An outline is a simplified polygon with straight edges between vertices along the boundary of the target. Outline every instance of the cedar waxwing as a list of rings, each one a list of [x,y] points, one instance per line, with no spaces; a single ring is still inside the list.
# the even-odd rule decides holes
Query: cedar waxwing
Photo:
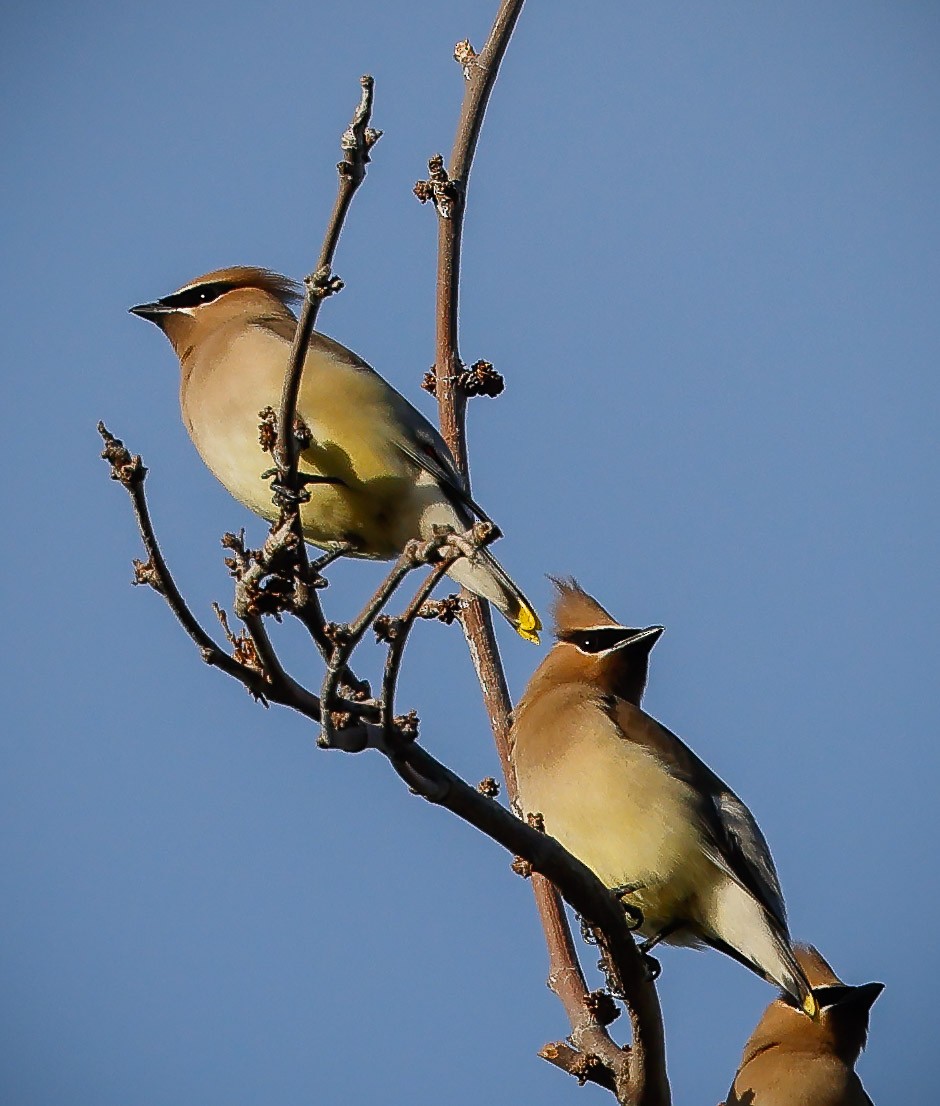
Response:
[[[312,442],[301,454],[301,473],[327,478],[328,482],[308,484],[310,500],[300,507],[304,538],[327,551],[349,543],[351,556],[386,559],[396,556],[411,538],[431,538],[435,526],[446,525],[461,531],[486,514],[475,504],[444,440],[428,420],[357,355],[323,334],[311,334],[296,411],[312,434]],[[160,300],[130,308],[131,312],[155,323],[165,333],[181,361],[180,399],[184,424],[205,464],[237,500],[267,520],[277,517],[269,487],[261,477],[265,461],[258,444],[259,413],[266,407],[278,408],[297,320],[289,305],[300,297],[299,287],[290,279],[256,267],[232,267],[207,273]],[[494,604],[525,639],[537,642],[541,624],[533,608],[489,552],[481,549],[472,560],[460,559],[448,572],[457,582]]]
[[[651,649],[664,629],[658,625],[641,630],[624,627],[573,581],[554,581],[558,592],[554,608],[556,644],[533,675],[515,711],[510,741],[522,813],[543,815],[545,830],[590,868],[626,905],[642,912],[639,931],[647,940],[644,951],[659,942],[718,948],[785,990],[811,1018],[818,1012],[809,984],[793,953],[778,878],[766,842],[746,805],[677,737],[640,709]]]
[[[797,946],[796,957],[813,988],[821,1012],[814,1022],[799,1015],[788,1002],[779,999],[770,1004],[745,1046],[740,1067],[725,1106],[873,1106],[853,1068],[866,1041],[870,1008],[883,989],[883,983],[872,983],[855,987],[843,985],[819,952],[811,946]]]

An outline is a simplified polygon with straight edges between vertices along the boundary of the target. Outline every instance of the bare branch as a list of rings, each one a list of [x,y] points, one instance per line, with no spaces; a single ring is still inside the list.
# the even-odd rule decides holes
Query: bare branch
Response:
[[[466,535],[456,534],[448,528],[442,528],[436,536],[427,541],[411,540],[394,566],[354,622],[346,625],[334,625],[326,628],[333,641],[333,648],[324,677],[321,693],[323,709],[323,734],[319,743],[324,747],[347,747],[338,741],[336,731],[350,721],[350,704],[341,702],[338,692],[341,674],[356,647],[409,573],[422,565],[437,564],[441,570],[432,574],[431,588],[454,561],[462,556],[472,556],[476,551],[495,539],[497,530],[490,522],[477,522]],[[430,587],[418,605],[418,611],[430,592]],[[362,714],[361,710],[354,710],[353,715]]]
[[[303,578],[297,572],[297,547],[301,540],[295,532],[293,519],[288,518],[273,524],[261,550],[247,550],[244,541],[244,533],[223,535],[222,545],[234,555],[225,561],[236,581],[235,594],[236,614],[244,620],[246,615],[272,615],[279,620],[284,611],[298,618],[307,629],[325,661],[332,656],[333,649],[317,594],[318,587],[325,587],[327,582],[320,575],[320,570],[344,551],[337,549],[315,561]],[[372,694],[367,681],[360,681],[347,665],[340,674],[340,681],[353,690],[359,699],[368,700]]]
[[[157,541],[150,516],[144,488],[147,471],[139,455],[131,455],[122,442],[108,431],[103,422],[98,422],[98,431],[106,445],[100,456],[111,465],[111,477],[125,487],[131,498],[139,530],[148,558],[146,563],[135,562],[136,583],[146,583],[165,598],[173,613],[197,647],[203,660],[242,682],[255,694],[262,695],[260,676],[225,653],[204,629],[189,609],[169,570]]]
[[[261,666],[270,686],[267,695],[281,703],[299,703],[305,708],[304,712],[309,717],[315,716],[322,718],[322,710],[319,698],[292,678],[283,667],[270,639],[261,616],[254,614],[239,614],[250,636]]]
[[[146,563],[136,562],[137,582],[146,583],[164,597],[172,612],[197,646],[203,660],[242,683],[253,697],[265,703],[269,700],[291,706],[314,721],[320,721],[319,701],[314,697],[295,694],[304,689],[279,687],[271,684],[259,667],[228,655],[215,642],[190,611],[170,572],[157,542],[149,512],[144,487],[147,471],[139,455],[132,455],[120,440],[112,435],[100,421],[97,428],[106,445],[101,455],[111,466],[111,477],[123,485],[131,497],[140,533],[148,558]],[[240,647],[223,620],[224,631],[238,654]]]
[[[403,615],[395,621],[395,631],[390,640],[383,680],[381,699],[382,707],[382,726],[386,741],[390,741],[392,728],[395,723],[394,706],[395,694],[400,668],[408,638],[411,630],[431,592],[449,568],[452,561],[446,561],[434,568],[427,576]]]
[[[131,497],[149,560],[136,563],[137,580],[159,590],[206,660],[241,682],[258,700],[283,704],[323,726],[319,744],[348,751],[379,750],[413,791],[448,809],[521,858],[532,881],[549,948],[552,987],[565,1006],[573,1030],[568,1044],[546,1045],[545,1058],[580,1078],[610,1087],[625,1106],[669,1106],[661,1022],[656,992],[647,979],[620,904],[587,867],[538,829],[527,824],[495,802],[492,784],[475,790],[417,744],[417,715],[394,716],[395,691],[405,644],[417,617],[461,618],[492,725],[512,807],[517,807],[516,783],[508,753],[510,701],[487,606],[476,599],[440,603],[426,604],[432,588],[457,558],[470,556],[499,535],[491,523],[477,523],[466,535],[443,531],[427,542],[412,541],[354,622],[326,624],[316,590],[326,584],[318,573],[340,548],[310,566],[302,533],[299,509],[312,478],[298,474],[299,453],[311,436],[295,412],[307,349],[321,301],[343,285],[332,273],[333,257],[351,199],[364,177],[371,149],[381,132],[370,130],[373,82],[363,76],[361,101],[343,138],[337,197],[315,272],[309,276],[278,412],[262,411],[261,442],[276,462],[275,499],[282,511],[261,551],[247,551],[241,537],[226,536],[235,583],[235,608],[248,633],[234,635],[221,608],[216,608],[235,657],[225,654],[193,616],[169,573],[155,537],[143,489],[146,468],[99,424],[113,478],[125,485]],[[448,174],[441,157],[431,159],[429,180],[419,194],[434,201],[439,218],[436,364],[431,382],[439,401],[442,429],[461,470],[467,475],[465,420],[468,395],[498,395],[503,380],[486,361],[464,370],[457,349],[457,314],[460,250],[467,181],[489,95],[523,0],[503,0],[487,44],[478,56],[467,41],[455,50],[468,83]],[[633,1048],[619,1048],[605,1031],[612,1018],[609,1000],[587,989],[556,887],[594,929],[613,991],[628,1002],[633,1030]],[[401,618],[385,622],[389,647],[381,698],[376,702],[348,668],[351,654],[410,572],[422,565],[433,566]],[[302,620],[327,662],[320,698],[301,685],[284,668],[267,633],[263,617],[287,611]]]
[[[356,751],[371,747],[384,753],[407,784],[430,801],[443,805],[488,835],[564,888],[569,902],[603,931],[613,963],[623,965],[623,947],[634,948],[621,909],[594,874],[551,838],[522,822],[490,797],[493,788],[475,789],[436,760],[398,727],[376,726],[358,717],[351,726],[337,729],[333,747]],[[143,489],[146,469],[139,456],[134,456],[102,425],[98,426],[106,445],[102,455],[111,465],[112,477],[122,483],[131,495],[148,558],[150,582],[166,599],[171,610],[197,644],[205,659],[241,682],[258,698],[280,703],[317,722],[321,721],[318,700],[285,673],[274,653],[259,615],[246,614],[256,657],[243,664],[224,653],[192,616],[167,568],[155,538]],[[468,538],[447,532],[427,543],[414,543],[349,630],[358,641],[408,572],[439,555],[439,562],[414,598],[403,620],[409,626],[418,615],[436,576],[468,551]],[[492,529],[479,523],[469,534],[476,547],[492,538]],[[220,609],[223,627],[234,649],[246,647],[232,634]],[[337,699],[337,705],[355,710],[363,705]],[[625,992],[631,980],[624,979]]]
[[[304,362],[310,337],[323,299],[341,289],[343,285],[332,273],[332,262],[348,209],[355,193],[365,177],[371,149],[383,133],[369,128],[373,101],[374,79],[366,74],[360,79],[361,97],[351,122],[341,139],[343,158],[337,165],[339,177],[337,196],[314,272],[305,279],[306,293],[293,342],[279,410],[277,441],[274,452],[279,484],[290,493],[301,495],[303,490],[297,479],[298,448],[294,432],[296,409]]]
[[[448,171],[439,154],[429,161],[429,179],[415,187],[418,198],[433,200],[438,214],[438,258],[436,304],[436,360],[423,385],[437,395],[442,432],[462,472],[469,479],[466,430],[467,379],[458,348],[458,309],[461,248],[468,179],[488,99],[524,0],[502,0],[487,42],[478,55],[466,40],[454,49],[467,83]],[[533,888],[549,951],[552,987],[563,1004],[572,1026],[572,1040],[581,1058],[569,1064],[559,1049],[551,1060],[579,1077],[612,1086],[620,1103],[666,1106],[670,1099],[665,1063],[662,1020],[655,990],[644,977],[640,956],[631,938],[612,951],[630,1009],[634,1036],[633,1050],[618,1048],[593,1008],[559,896],[547,880],[535,877]],[[487,606],[472,596],[466,602],[462,622],[490,721],[511,804],[517,806],[517,786],[508,748],[511,702]],[[497,388],[495,382],[481,369],[484,390]],[[603,1065],[608,1075],[599,1076],[598,1063]]]
[[[262,413],[262,446],[272,453],[276,468],[273,498],[297,540],[293,548],[295,601],[292,610],[308,629],[322,654],[326,657],[329,644],[324,633],[325,622],[303,539],[299,507],[310,495],[304,488],[311,478],[299,476],[300,430],[309,444],[309,429],[299,426],[296,411],[308,345],[322,300],[342,289],[343,283],[332,274],[333,258],[352,198],[365,177],[371,149],[381,136],[381,132],[370,129],[374,83],[371,75],[360,78],[361,96],[351,122],[341,138],[342,159],[337,166],[339,179],[337,195],[314,272],[305,279],[306,292],[287,365],[279,411],[276,417],[270,409]],[[360,683],[350,671],[343,670],[348,683],[365,696],[369,687]]]
[[[439,222],[436,314],[436,375],[442,434],[450,445],[462,473],[468,475],[465,428],[466,393],[456,384],[463,367],[458,352],[458,321],[457,317],[463,221],[470,171],[488,101],[512,33],[523,5],[523,0],[502,0],[487,42],[479,54],[475,54],[467,42],[458,44],[454,55],[462,65],[467,84],[450,159],[449,174],[441,166],[438,172],[448,184],[449,208],[442,210],[438,204]]]

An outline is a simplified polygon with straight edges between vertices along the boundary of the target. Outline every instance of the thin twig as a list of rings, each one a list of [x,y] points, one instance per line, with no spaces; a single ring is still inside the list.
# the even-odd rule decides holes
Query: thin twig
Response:
[[[438,155],[429,163],[430,179],[417,193],[421,199],[433,198],[438,214],[438,265],[437,269],[435,391],[439,405],[441,432],[469,483],[466,429],[466,392],[458,383],[462,368],[458,344],[458,315],[461,248],[468,179],[488,99],[524,0],[502,0],[487,42],[478,55],[467,42],[459,44],[455,55],[462,65],[467,83],[448,171]],[[611,950],[624,981],[634,1032],[634,1049],[619,1049],[593,1011],[560,898],[548,880],[535,877],[532,886],[548,945],[553,985],[569,1016],[582,1069],[588,1054],[599,1057],[620,1102],[664,1106],[669,1102],[661,1015],[655,990],[644,978],[640,957],[631,938]],[[467,601],[461,620],[485,701],[511,805],[517,806],[517,786],[508,748],[511,702],[487,606],[475,598]]]
[[[372,109],[374,82],[370,75],[360,77],[361,96],[351,122],[341,138],[342,160],[336,165],[339,177],[337,195],[314,272],[305,279],[306,292],[290,352],[277,419],[277,434],[272,454],[277,468],[277,490],[274,498],[299,541],[293,554],[296,566],[294,611],[307,627],[317,645],[324,651],[325,644],[323,611],[313,583],[300,517],[300,504],[306,499],[305,480],[298,474],[299,450],[295,429],[297,405],[303,370],[310,338],[322,300],[342,289],[343,283],[332,274],[332,263],[349,206],[365,175],[371,149],[382,135],[369,127]],[[343,670],[349,685],[367,693],[367,688],[357,680],[351,671]]]
[[[390,741],[395,717],[394,708],[395,694],[400,668],[408,638],[424,604],[437,584],[447,572],[455,558],[451,558],[432,569],[420,587],[403,615],[396,621],[395,634],[389,645],[383,679],[381,699],[382,706],[381,723],[386,740]]]
[[[333,626],[331,630],[334,646],[324,677],[320,696],[323,709],[323,734],[319,743],[324,747],[334,747],[336,730],[333,714],[339,714],[341,721],[346,722],[344,715],[350,714],[349,704],[341,702],[338,695],[339,682],[350,656],[408,574],[422,565],[442,562],[442,573],[460,556],[471,555],[494,539],[497,533],[492,524],[478,522],[465,534],[457,534],[445,529],[427,541],[413,540],[408,543],[398,560],[354,621],[347,625]]]
[[[242,683],[253,697],[263,702],[272,701],[291,707],[315,722],[320,722],[319,701],[292,681],[282,686],[270,682],[259,668],[244,664],[225,653],[204,629],[189,609],[178,588],[159,547],[149,512],[144,485],[147,471],[139,455],[131,455],[122,442],[108,431],[100,421],[97,428],[106,445],[101,455],[111,466],[111,476],[125,487],[131,498],[139,530],[148,558],[146,562],[135,562],[138,582],[147,584],[164,597],[173,614],[197,646],[204,661]]]
[[[306,707],[304,713],[309,717],[316,717],[322,721],[322,710],[319,698],[289,675],[282,665],[265,627],[263,618],[258,615],[245,613],[239,615],[247,629],[261,665],[270,686],[266,693],[271,698],[281,703],[298,702]]]
[[[333,641],[332,653],[325,672],[321,690],[321,698],[325,711],[337,710],[337,699],[340,674],[360,641],[407,575],[421,562],[414,560],[412,549],[419,543],[415,542],[404,551],[355,620],[347,625],[335,625],[329,628]]]
[[[344,158],[337,166],[339,178],[337,195],[314,272],[305,279],[306,293],[294,338],[284,383],[278,418],[277,441],[274,456],[279,472],[279,483],[293,493],[300,494],[303,490],[297,479],[298,451],[294,429],[297,404],[304,362],[310,337],[323,299],[342,289],[342,282],[332,275],[332,262],[348,209],[355,193],[365,177],[371,149],[382,134],[369,128],[373,101],[374,79],[365,74],[361,79],[361,98],[350,124],[340,140]]]
[[[164,597],[173,614],[196,645],[204,661],[246,684],[251,690],[260,692],[263,681],[259,673],[254,673],[225,653],[204,629],[192,613],[182,596],[168,567],[158,544],[149,511],[144,486],[148,471],[139,455],[131,455],[122,442],[108,431],[103,422],[99,422],[97,429],[105,443],[105,448],[100,456],[111,465],[111,477],[121,483],[130,495],[140,534],[148,558],[146,562],[135,562],[137,582],[147,584]]]

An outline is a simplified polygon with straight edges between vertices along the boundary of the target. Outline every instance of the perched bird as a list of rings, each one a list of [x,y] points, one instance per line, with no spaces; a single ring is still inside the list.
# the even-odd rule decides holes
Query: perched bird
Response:
[[[664,630],[660,625],[641,629],[624,627],[573,581],[556,581],[555,645],[531,678],[516,709],[510,740],[523,813],[541,813],[546,831],[595,872],[625,903],[643,914],[639,928],[647,949],[662,940],[681,945],[708,945],[726,953],[782,988],[810,1018],[818,1013],[810,986],[792,951],[778,878],[765,840],[748,808],[680,739],[639,708],[647,677],[650,650]]]
[[[300,457],[300,473],[321,479],[308,485],[310,500],[300,507],[304,537],[314,545],[360,557],[386,559],[397,556],[411,538],[431,538],[434,526],[447,525],[460,531],[485,514],[470,497],[467,485],[442,437],[426,418],[357,355],[321,333],[311,335],[296,412],[313,435]],[[259,413],[266,407],[278,408],[297,320],[290,305],[300,297],[297,284],[284,276],[256,267],[233,267],[210,272],[157,301],[132,307],[131,313],[154,322],[165,333],[181,362],[180,400],[184,424],[205,464],[237,500],[265,519],[277,517],[269,487],[261,477],[265,459],[258,445]],[[528,601],[488,551],[480,550],[472,561],[460,559],[449,574],[472,592],[492,602],[524,638],[537,642],[540,620]]]
[[[849,987],[843,984],[820,953],[813,946],[797,946],[796,956],[813,988],[821,1010],[815,1022],[799,1016],[787,1002],[779,999],[770,1004],[745,1046],[740,1067],[725,1106],[873,1106],[853,1068],[866,1041],[870,1008],[883,989],[881,982]]]

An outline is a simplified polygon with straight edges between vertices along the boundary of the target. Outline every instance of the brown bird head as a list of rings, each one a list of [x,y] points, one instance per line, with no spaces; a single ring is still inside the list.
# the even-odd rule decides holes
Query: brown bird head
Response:
[[[614,694],[638,706],[647,682],[650,651],[663,632],[663,626],[652,626],[642,629],[623,626],[573,579],[552,579],[557,592],[553,607],[554,634],[558,642],[545,662],[552,661],[555,678],[584,678],[599,684],[606,693]]]
[[[266,269],[250,266],[234,266],[213,271],[199,277],[159,300],[130,308],[130,312],[153,322],[162,329],[179,356],[203,334],[229,320],[238,319],[249,324],[253,319],[294,318],[289,306],[302,295],[299,286],[290,279]]]
[[[832,1053],[852,1067],[866,1043],[870,1008],[885,987],[880,982],[851,987],[842,982],[818,950],[812,945],[798,945],[793,951],[810,984],[819,1007],[818,1019],[808,1018],[794,1007],[791,1000],[783,996],[769,1005],[745,1048],[744,1059],[782,1042],[805,1045],[808,1050]]]

